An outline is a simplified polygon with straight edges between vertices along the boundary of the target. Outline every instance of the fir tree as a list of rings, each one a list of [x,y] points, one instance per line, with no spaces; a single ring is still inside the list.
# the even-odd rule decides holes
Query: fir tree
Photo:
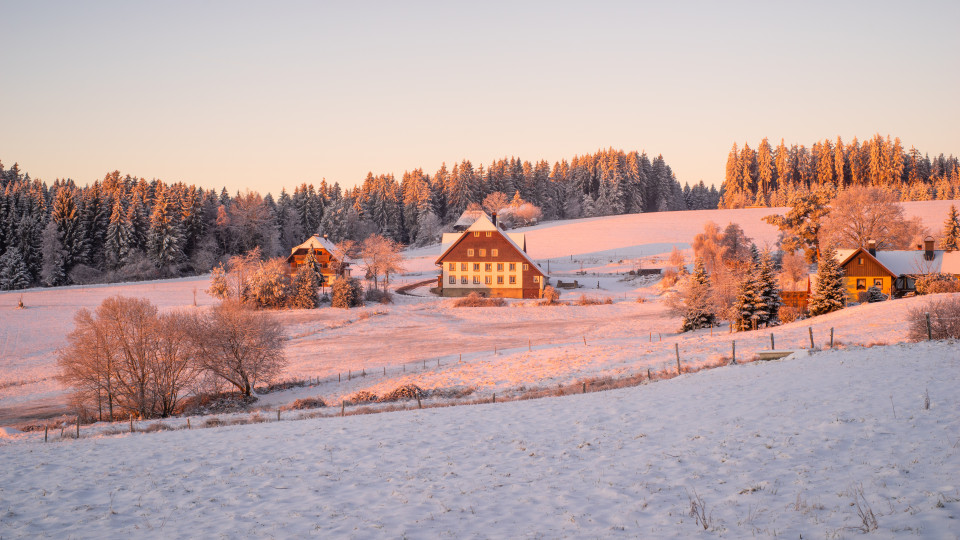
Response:
[[[836,258],[836,252],[834,248],[830,247],[823,251],[818,261],[818,268],[816,285],[810,297],[808,308],[812,315],[819,315],[829,313],[843,308],[846,300],[846,290],[843,272]]]
[[[759,269],[761,288],[761,295],[766,307],[766,317],[762,322],[768,326],[779,323],[779,311],[782,304],[779,283],[773,261],[769,251],[765,251],[762,256]]]
[[[960,249],[960,217],[958,217],[958,212],[955,205],[951,205],[947,218],[944,223],[943,233],[940,242],[941,248],[945,250],[956,250]]]
[[[684,332],[712,326],[716,318],[712,310],[710,279],[702,259],[697,257],[694,267],[694,273],[688,277],[684,289],[684,313],[681,331]]]
[[[290,307],[297,309],[312,309],[317,307],[319,302],[318,292],[320,285],[320,281],[317,273],[312,270],[309,265],[304,265],[299,267],[291,283],[288,301]]]
[[[14,290],[23,289],[29,286],[31,281],[31,276],[21,254],[19,248],[12,246],[7,248],[3,256],[0,256],[0,290]]]
[[[129,216],[123,207],[122,198],[117,198],[114,203],[106,233],[105,252],[106,265],[110,268],[116,268],[122,265],[126,260],[130,252],[130,248],[132,231],[132,225],[130,221]]]
[[[177,212],[164,190],[160,189],[156,192],[153,212],[151,216],[150,227],[148,235],[148,252],[155,265],[159,268],[171,267],[180,262],[183,256],[182,247],[183,238],[177,219]]]

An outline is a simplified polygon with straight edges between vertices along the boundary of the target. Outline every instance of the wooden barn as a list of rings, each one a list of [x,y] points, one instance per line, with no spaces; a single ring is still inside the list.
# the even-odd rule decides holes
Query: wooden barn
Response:
[[[296,272],[298,268],[304,264],[308,254],[312,252],[320,267],[324,280],[324,285],[330,285],[339,277],[343,276],[350,277],[350,269],[351,261],[331,242],[325,237],[313,235],[305,242],[291,249],[291,253],[286,260],[290,267],[291,274]]]
[[[496,214],[491,218],[484,213],[462,233],[449,233],[444,235],[442,253],[435,263],[441,268],[438,277],[438,288],[442,296],[464,296],[476,292],[491,297],[520,298],[540,298],[549,276],[526,254],[525,237],[520,233],[505,233],[495,224]]]

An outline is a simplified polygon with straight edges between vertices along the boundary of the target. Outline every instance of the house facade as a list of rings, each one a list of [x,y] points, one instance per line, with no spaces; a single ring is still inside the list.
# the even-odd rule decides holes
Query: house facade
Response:
[[[866,293],[868,289],[877,286],[883,294],[890,295],[892,291],[897,275],[877,259],[875,253],[862,247],[845,254],[838,252],[838,258],[840,258],[840,266],[844,271],[847,288],[847,302],[858,302],[860,293]]]
[[[441,254],[435,263],[441,269],[438,278],[438,288],[441,295],[449,297],[464,296],[474,292],[490,297],[519,298],[540,298],[548,280],[546,273],[525,253],[525,238],[518,238],[517,234],[507,234],[497,227],[491,219],[484,214],[462,233],[445,235]]]
[[[290,274],[296,273],[297,269],[304,264],[308,254],[312,252],[320,268],[321,273],[324,279],[324,285],[330,285],[341,276],[350,277],[350,267],[351,263],[339,249],[325,237],[313,235],[305,242],[291,249],[291,253],[286,260],[290,267]]]
[[[837,250],[837,258],[844,272],[847,285],[848,301],[855,302],[859,300],[859,295],[873,286],[878,286],[884,294],[898,296],[915,291],[915,278],[928,274],[948,274],[960,279],[960,252],[939,250],[935,249],[933,238],[928,238],[914,250],[877,250],[872,242],[867,246],[855,249]]]

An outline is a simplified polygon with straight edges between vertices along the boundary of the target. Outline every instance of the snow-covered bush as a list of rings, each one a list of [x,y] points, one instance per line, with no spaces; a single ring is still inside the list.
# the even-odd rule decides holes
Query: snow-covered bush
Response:
[[[546,286],[543,291],[541,305],[558,305],[559,303],[560,293],[554,287],[550,286]]]
[[[929,315],[930,327],[930,336],[934,339],[960,339],[960,295],[934,299],[922,306],[911,309],[908,316],[909,326],[909,338],[916,340],[926,340],[928,336],[927,318]]]
[[[506,304],[505,300],[502,298],[486,298],[476,292],[472,292],[467,296],[456,299],[453,303],[453,307],[500,307]]]
[[[378,396],[370,391],[364,390],[360,390],[355,393],[347,398],[346,401],[352,404],[358,404],[375,402],[378,400]]]
[[[301,398],[296,400],[287,407],[286,408],[290,410],[299,410],[319,408],[327,406],[324,400],[320,397],[315,397],[313,398]]]
[[[408,384],[399,387],[380,397],[377,401],[380,402],[391,402],[408,399],[426,398],[427,392],[418,386],[413,384]]]
[[[889,296],[882,292],[881,288],[876,286],[871,286],[867,291],[867,295],[866,302],[871,303],[879,302],[887,300]]]
[[[945,293],[960,292],[960,281],[948,274],[936,273],[938,274],[926,274],[921,276],[916,279],[916,293],[919,295]]]
[[[363,289],[358,278],[351,278],[341,277],[333,283],[331,295],[331,306],[346,309],[363,305]]]

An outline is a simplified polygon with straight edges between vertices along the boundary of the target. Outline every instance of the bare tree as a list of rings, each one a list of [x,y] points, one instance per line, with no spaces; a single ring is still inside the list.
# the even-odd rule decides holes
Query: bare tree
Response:
[[[198,366],[192,359],[192,348],[189,336],[192,330],[198,327],[197,314],[179,311],[174,313],[161,314],[155,322],[155,345],[154,360],[151,364],[151,379],[155,401],[154,413],[164,418],[175,413],[183,397],[183,391],[196,380],[199,374]]]
[[[256,383],[270,381],[280,374],[287,363],[283,351],[283,331],[281,325],[267,314],[246,309],[239,302],[223,302],[212,309],[206,316],[199,319],[197,331],[193,335],[196,356],[201,368],[216,375],[245,395],[250,396]]]
[[[907,249],[915,238],[924,234],[923,226],[919,219],[909,220],[905,218],[903,208],[895,194],[891,190],[875,187],[852,187],[840,193],[830,206],[829,213],[823,222],[820,243],[845,248],[856,248],[866,246],[869,240],[874,240],[879,249]]]
[[[496,213],[510,204],[510,202],[506,194],[498,191],[497,192],[493,192],[486,196],[483,201],[482,206],[485,211],[489,213]]]
[[[113,380],[115,375],[113,368],[113,357],[102,326],[88,309],[84,308],[77,312],[74,318],[75,324],[74,330],[67,335],[67,345],[58,352],[59,379],[64,385],[74,388],[78,402],[91,404],[96,403],[99,419],[103,419],[104,406],[106,407],[109,420],[113,420],[115,397]]]
[[[781,264],[782,270],[780,275],[782,284],[790,283],[792,290],[797,290],[797,284],[801,282],[809,273],[809,268],[804,254],[799,250],[787,253],[784,253]]]
[[[385,293],[389,283],[389,275],[404,271],[403,259],[400,253],[400,246],[392,240],[379,235],[372,235],[365,240],[361,252],[361,256],[366,266],[368,274],[373,280],[375,289],[378,285],[379,276],[384,275],[383,289]]]

